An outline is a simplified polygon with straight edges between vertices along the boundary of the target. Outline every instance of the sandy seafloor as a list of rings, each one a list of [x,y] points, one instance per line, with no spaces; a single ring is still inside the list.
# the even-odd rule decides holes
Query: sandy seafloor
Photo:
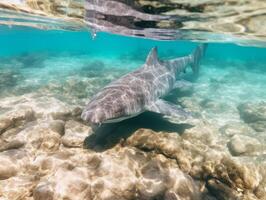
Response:
[[[189,87],[173,91],[167,99],[189,111],[194,113],[199,119],[196,125],[192,126],[170,122],[158,115],[147,113],[119,124],[114,128],[106,129],[107,134],[103,138],[92,145],[90,141],[91,128],[80,119],[80,114],[86,102],[102,87],[124,74],[137,68],[142,65],[151,46],[158,46],[160,57],[165,59],[188,54],[197,45],[189,42],[159,42],[101,34],[93,41],[87,33],[51,32],[19,29],[19,30],[6,29],[1,33],[0,72],[0,199],[70,200],[95,199],[99,200],[158,199],[177,200],[208,199],[266,199],[266,92],[265,88],[266,74],[266,49],[260,48],[242,47],[231,44],[210,44],[205,57],[201,63],[199,78],[192,77],[190,70],[181,77],[192,82]]]

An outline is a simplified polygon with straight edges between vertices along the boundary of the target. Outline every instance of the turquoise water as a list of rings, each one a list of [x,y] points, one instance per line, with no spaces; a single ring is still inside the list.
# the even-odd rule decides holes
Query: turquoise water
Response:
[[[145,61],[147,55],[152,47],[157,46],[160,59],[169,59],[187,55],[199,44],[188,41],[159,41],[121,36],[104,33],[98,33],[95,39],[87,32],[43,31],[26,28],[16,28],[0,27],[0,155],[6,159],[10,157],[18,169],[17,158],[13,159],[12,155],[19,155],[20,151],[26,152],[29,160],[21,161],[21,172],[5,174],[5,170],[0,171],[0,177],[4,177],[4,181],[0,183],[0,199],[18,199],[14,197],[26,196],[30,199],[38,199],[38,185],[49,185],[51,181],[61,186],[52,186],[55,195],[62,196],[72,195],[72,188],[76,188],[82,182],[76,182],[70,178],[77,176],[72,174],[62,175],[63,179],[57,177],[61,169],[66,170],[84,169],[88,174],[96,170],[91,166],[87,167],[87,163],[97,161],[97,157],[85,157],[90,155],[106,158],[96,174],[109,182],[101,190],[109,192],[109,186],[113,184],[115,188],[119,188],[120,184],[116,171],[127,169],[131,159],[140,155],[148,157],[157,154],[158,159],[165,155],[164,159],[171,164],[181,162],[181,165],[172,169],[180,169],[185,173],[193,169],[192,165],[201,166],[200,171],[211,175],[199,177],[197,173],[197,169],[189,174],[196,184],[201,183],[206,184],[213,198],[202,197],[202,199],[227,199],[227,194],[238,192],[234,184],[247,177],[250,178],[248,167],[242,170],[241,166],[250,166],[250,163],[254,164],[255,173],[260,174],[261,179],[247,179],[252,186],[238,190],[248,194],[253,193],[258,186],[256,182],[266,185],[265,181],[266,117],[266,92],[265,88],[266,74],[266,48],[260,48],[241,46],[231,43],[213,43],[209,44],[206,54],[201,62],[199,75],[196,79],[191,70],[179,77],[191,82],[190,86],[173,91],[167,98],[175,104],[200,117],[201,123],[197,124],[195,129],[182,135],[174,126],[168,127],[169,123],[160,123],[164,119],[147,116],[137,116],[135,121],[123,124],[116,132],[122,132],[127,129],[135,130],[142,128],[179,133],[178,137],[170,134],[169,138],[162,134],[156,139],[153,133],[147,137],[155,138],[158,143],[158,147],[149,140],[151,147],[142,140],[136,142],[135,146],[125,146],[126,154],[119,154],[120,150],[124,151],[123,145],[104,151],[100,154],[87,150],[85,152],[82,145],[90,129],[87,124],[80,119],[80,114],[85,105],[97,91],[112,81],[129,72],[140,67]],[[217,167],[218,172],[208,171],[208,161]],[[210,176],[220,183],[213,186],[209,184]],[[76,177],[83,179],[91,184],[91,180],[82,174]],[[152,145],[166,153],[153,152]],[[229,180],[218,170],[223,170],[230,175]],[[111,199],[120,199],[114,194],[108,193]],[[175,156],[181,156],[180,160],[170,155],[172,148]],[[123,177],[124,182],[128,181],[128,170]],[[191,168],[184,169],[182,164],[187,162]],[[126,161],[116,163],[115,159],[125,158]],[[154,159],[151,169],[153,174],[156,167]],[[44,167],[46,162],[52,166],[51,170]],[[149,180],[149,174],[146,184],[157,184]],[[23,138],[23,146],[18,146],[21,138]],[[143,142],[143,148],[139,147],[137,142]],[[170,170],[171,175],[161,179],[166,180],[173,175]],[[17,193],[9,188],[19,188]],[[115,141],[115,145],[121,140],[120,136]],[[130,155],[127,151],[135,152],[134,156]],[[109,179],[114,173],[115,181]],[[8,171],[5,164],[0,167]],[[148,199],[157,199],[156,195],[152,196]],[[221,182],[226,188],[218,187]],[[232,150],[232,146],[237,142],[236,148]],[[46,195],[48,189],[41,190]],[[85,199],[82,197],[73,198],[68,199]],[[204,188],[200,193],[207,193]],[[99,177],[93,176],[97,182]],[[40,174],[41,169],[46,173]],[[74,157],[69,159],[68,154]],[[241,162],[240,166],[234,163]],[[32,179],[32,174],[37,175]],[[243,109],[243,103],[247,108]],[[166,147],[169,142],[170,148]],[[103,194],[99,192],[95,195]]]
[[[17,97],[23,95],[39,94],[53,97],[69,104],[83,107],[88,100],[101,88],[113,80],[141,66],[145,61],[147,55],[152,47],[157,46],[159,51],[159,58],[168,59],[186,55],[192,52],[198,43],[186,41],[159,41],[126,37],[100,32],[94,40],[88,32],[41,31],[33,29],[1,27],[0,36],[0,44],[1,48],[0,55],[1,62],[0,71],[1,78],[0,85],[0,98]],[[212,120],[217,121],[222,124],[229,120],[239,120],[237,106],[242,103],[251,101],[257,102],[266,100],[265,82],[266,78],[266,49],[242,46],[230,43],[209,44],[205,57],[202,61],[199,78],[193,82],[193,94],[176,99],[177,104],[186,104],[182,101],[208,102],[210,107],[202,110]],[[191,72],[184,75],[190,78]]]
[[[126,53],[134,52],[140,49],[146,54],[152,47],[157,46],[159,47],[159,54],[167,56],[175,56],[179,54],[188,54],[196,45],[196,43],[185,41],[182,42],[178,41],[159,41],[137,38],[127,37],[109,34],[107,33],[97,33],[97,38],[93,40],[90,33],[86,31],[82,32],[52,31],[44,31],[26,28],[10,28],[2,26],[0,28],[0,41],[1,47],[0,56],[10,56],[28,52],[47,53],[60,53],[83,54],[90,54],[100,56],[116,57]],[[217,59],[237,59],[253,61],[265,61],[266,58],[265,53],[265,48],[247,47],[238,46],[225,40],[225,43],[219,44],[211,44],[208,51],[208,56]]]
[[[13,28],[1,27],[0,36],[0,57],[1,61],[0,72],[1,77],[0,86],[0,97],[5,98],[38,93],[52,96],[71,105],[83,106],[100,88],[122,75],[139,67],[144,63],[147,55],[152,47],[157,46],[159,50],[159,58],[168,59],[186,55],[193,51],[197,44],[189,41],[159,41],[126,37],[104,33],[98,33],[96,38],[92,38],[89,32],[43,31],[25,28]],[[209,102],[211,108],[205,108],[206,115],[222,124],[229,119],[239,120],[239,115],[236,108],[239,104],[249,101],[262,101],[266,99],[265,81],[266,77],[266,49],[242,46],[230,43],[209,44],[205,57],[202,62],[199,78],[193,84],[194,89],[189,99],[198,102]],[[186,100],[186,96],[176,100],[179,104]],[[187,73],[188,78],[192,73]]]

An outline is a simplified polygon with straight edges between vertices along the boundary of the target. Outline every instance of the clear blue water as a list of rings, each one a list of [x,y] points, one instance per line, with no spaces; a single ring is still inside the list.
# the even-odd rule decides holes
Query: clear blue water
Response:
[[[41,53],[60,53],[83,54],[89,54],[107,57],[116,57],[122,54],[134,52],[141,49],[146,55],[153,46],[159,46],[159,54],[163,56],[178,56],[178,54],[187,54],[198,44],[187,41],[158,41],[146,39],[120,36],[106,33],[97,33],[97,38],[93,40],[90,33],[86,31],[82,32],[52,31],[45,31],[27,28],[9,28],[4,26],[0,26],[0,41],[1,47],[0,56],[7,56],[18,55],[22,53],[30,53],[34,52]],[[242,46],[238,46],[232,43],[218,43],[220,44],[213,43],[209,47],[206,58],[211,57],[215,59],[238,59],[257,62],[264,61],[266,60],[266,48],[261,48]],[[142,57],[147,56],[142,54]]]
[[[4,197],[11,196],[18,191],[17,196],[23,196],[30,190],[27,195],[32,199],[32,190],[36,191],[36,185],[41,184],[50,186],[50,180],[58,176],[49,170],[38,179],[42,166],[36,167],[39,158],[43,156],[53,160],[54,154],[56,159],[47,163],[60,172],[61,163],[58,152],[70,152],[77,157],[71,161],[66,155],[67,166],[79,166],[76,162],[81,160],[82,164],[92,162],[84,155],[90,155],[91,151],[83,152],[83,148],[66,148],[59,139],[57,148],[52,146],[47,152],[37,145],[49,147],[52,136],[48,135],[53,132],[51,126],[56,121],[50,119],[60,119],[59,123],[72,123],[75,119],[79,129],[84,129],[79,113],[91,97],[108,83],[141,66],[145,61],[147,55],[152,47],[157,46],[160,59],[168,59],[186,55],[192,52],[198,44],[188,41],[159,41],[113,35],[106,33],[98,33],[96,38],[93,40],[89,32],[42,31],[26,28],[11,28],[0,26],[0,142],[10,144],[18,135],[28,141],[25,147],[16,149],[12,155],[21,149],[26,149],[31,157],[29,162],[26,158],[21,171],[15,176],[0,182],[0,192],[5,191]],[[245,138],[236,145],[243,149],[242,142],[250,141],[254,142],[253,138],[256,138],[255,145],[260,144],[263,149],[257,152],[253,144],[249,158],[241,155],[237,158],[250,162],[261,159],[261,163],[255,166],[264,173],[259,179],[266,180],[261,177],[265,175],[265,153],[266,131],[265,120],[254,124],[247,124],[241,119],[238,107],[243,103],[249,102],[256,105],[261,102],[266,102],[266,92],[265,88],[266,74],[266,48],[260,48],[241,46],[231,43],[211,43],[201,63],[199,77],[193,80],[191,69],[180,77],[192,82],[192,87],[175,91],[168,97],[172,102],[201,117],[204,126],[199,125],[200,129],[196,129],[184,137],[192,136],[191,141],[186,139],[178,144],[184,145],[180,148],[181,156],[183,148],[191,147],[189,154],[206,154],[206,157],[196,157],[195,163],[204,162],[216,163],[216,155],[220,158],[228,154],[232,158],[228,145],[234,134]],[[214,164],[218,171],[228,170],[233,178],[244,175],[250,181],[249,172],[244,168],[232,166],[226,157],[225,163]],[[72,195],[72,191],[82,182],[72,182],[72,173],[66,173],[63,179],[57,178],[55,180],[63,184],[55,187],[57,191],[63,191],[68,195]],[[147,128],[160,127],[161,131],[173,132],[171,128],[167,129],[169,123],[152,122],[153,118],[147,116],[132,123],[138,123],[137,128]],[[116,156],[106,152],[99,156],[107,156],[105,170],[111,169],[110,173],[100,173],[100,180],[106,178],[109,186],[110,182],[109,176],[114,170],[118,171],[109,156],[120,157],[124,154]],[[68,127],[71,141],[82,143],[85,137],[73,132],[81,130],[74,127]],[[227,185],[217,189],[215,184],[212,194],[216,198],[215,190],[222,194],[232,190]],[[24,111],[28,109],[33,110],[36,120],[28,122]],[[258,107],[255,114],[264,117],[266,109]],[[222,172],[221,175],[214,174],[214,178],[222,182],[227,174]],[[31,187],[25,180],[33,175],[34,182]],[[171,152],[174,143],[168,139],[171,143],[167,152]],[[13,124],[5,126],[10,116]],[[115,173],[115,184],[120,181]],[[130,129],[131,124],[126,128],[122,126],[121,130]],[[85,170],[93,171],[95,167],[91,167]],[[0,169],[6,169],[5,162]],[[0,145],[4,148],[14,148],[8,146]],[[211,169],[208,163],[206,172]],[[246,151],[250,150],[247,142]],[[225,127],[229,124],[229,132]],[[171,163],[176,161],[170,157]],[[122,177],[123,182],[128,177]],[[72,184],[76,187],[71,187],[67,184]],[[148,185],[154,181],[147,181]],[[228,183],[225,178],[224,185]],[[112,140],[112,134],[108,139]],[[198,139],[204,141],[198,143]],[[207,180],[201,180],[206,184]],[[122,170],[127,167],[121,166]],[[193,140],[195,135],[197,141]],[[5,160],[5,152],[0,153],[4,155]],[[255,129],[250,131],[250,127]],[[46,127],[48,131],[46,137]],[[194,134],[195,130],[199,134]],[[186,141],[190,145],[185,145]],[[150,152],[145,152],[148,156]],[[119,164],[124,163],[124,159]],[[125,165],[129,165],[126,160]],[[78,178],[83,177],[83,173]]]
[[[38,93],[43,95],[50,96],[72,105],[82,106],[102,87],[111,81],[130,71],[139,67],[144,63],[147,55],[152,47],[158,46],[160,59],[167,59],[187,55],[196,47],[197,43],[186,41],[159,41],[114,35],[106,33],[98,33],[94,40],[88,32],[43,31],[26,28],[10,28],[1,26],[0,31],[0,58],[1,62],[0,69],[1,74],[0,89],[0,97],[3,99]],[[188,100],[200,103],[206,101],[214,102],[213,108],[203,110],[209,118],[219,124],[223,125],[229,120],[239,120],[239,115],[236,107],[241,103],[249,101],[256,102],[266,100],[265,82],[266,78],[266,48],[260,48],[241,46],[230,43],[211,43],[201,64],[200,78],[193,82],[194,88],[193,93],[188,97],[184,96],[175,102],[185,105]]]

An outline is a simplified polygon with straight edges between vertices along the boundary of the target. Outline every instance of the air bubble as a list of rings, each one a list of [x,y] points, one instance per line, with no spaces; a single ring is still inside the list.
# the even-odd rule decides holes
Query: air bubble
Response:
[[[97,36],[97,32],[96,29],[91,29],[90,33],[91,32],[92,39],[95,40]]]

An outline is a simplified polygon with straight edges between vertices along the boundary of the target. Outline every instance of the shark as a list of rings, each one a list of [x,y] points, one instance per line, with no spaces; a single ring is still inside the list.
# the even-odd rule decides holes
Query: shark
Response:
[[[186,56],[167,60],[159,60],[157,47],[154,47],[147,56],[146,61],[140,68],[127,74],[112,82],[99,91],[88,103],[81,114],[81,118],[93,127],[98,127],[103,124],[120,122],[126,119],[134,117],[146,111],[154,112],[169,117],[174,118],[181,123],[185,123],[192,118],[190,113],[178,106],[163,99],[175,88],[179,88],[186,84],[183,80],[179,80],[178,77],[182,72],[183,74],[190,65],[195,75],[199,74],[199,67],[200,61],[208,45],[203,43],[198,45],[192,53]]]

